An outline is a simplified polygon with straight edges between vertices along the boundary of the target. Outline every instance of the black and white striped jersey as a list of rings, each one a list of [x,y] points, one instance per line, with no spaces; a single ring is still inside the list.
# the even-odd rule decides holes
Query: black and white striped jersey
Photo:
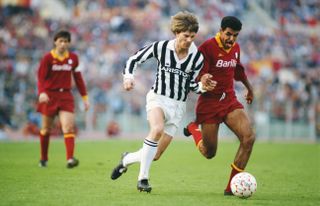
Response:
[[[186,101],[188,93],[191,90],[197,93],[200,93],[202,88],[199,83],[195,80],[199,73],[204,63],[204,59],[202,54],[198,50],[195,44],[193,42],[189,48],[188,55],[183,59],[179,60],[174,47],[176,39],[172,40],[160,41],[155,42],[150,45],[146,46],[141,49],[128,59],[125,68],[123,72],[124,78],[132,78],[137,65],[142,63],[148,59],[153,57],[157,59],[157,69],[156,78],[154,83],[151,89],[157,94],[166,96],[173,99],[180,101]]]

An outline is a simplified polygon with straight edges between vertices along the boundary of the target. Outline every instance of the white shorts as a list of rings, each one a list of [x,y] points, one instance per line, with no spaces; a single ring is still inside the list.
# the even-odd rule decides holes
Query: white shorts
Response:
[[[186,109],[186,102],[178,101],[165,96],[156,94],[151,90],[147,93],[146,100],[146,109],[147,113],[152,109],[157,107],[161,108],[164,113],[165,118],[164,125],[164,132],[169,135],[173,137],[174,137],[176,133],[182,119],[185,113]]]

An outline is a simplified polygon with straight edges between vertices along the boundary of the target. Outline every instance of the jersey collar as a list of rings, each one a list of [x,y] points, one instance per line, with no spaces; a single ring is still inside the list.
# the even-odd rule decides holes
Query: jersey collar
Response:
[[[50,52],[51,54],[54,58],[60,60],[58,61],[63,61],[64,59],[69,58],[69,52],[67,51],[66,50],[62,56],[60,56],[56,53],[54,49],[53,48]]]
[[[218,46],[224,50],[225,52],[229,53],[231,49],[232,49],[235,44],[235,42],[230,49],[224,49],[223,45],[220,38],[220,32],[219,32],[215,35],[215,39],[218,44]]]

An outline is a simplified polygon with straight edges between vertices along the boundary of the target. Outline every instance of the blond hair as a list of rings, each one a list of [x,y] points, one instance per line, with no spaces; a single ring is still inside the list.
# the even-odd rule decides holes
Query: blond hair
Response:
[[[199,25],[197,17],[193,14],[187,11],[181,11],[183,12],[178,12],[178,13],[171,17],[171,30],[174,34],[182,32],[186,32],[186,31],[198,33]]]

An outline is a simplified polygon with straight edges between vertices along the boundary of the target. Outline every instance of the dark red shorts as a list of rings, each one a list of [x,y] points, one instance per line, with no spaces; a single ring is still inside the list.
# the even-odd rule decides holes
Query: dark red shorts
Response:
[[[244,108],[242,104],[238,101],[235,94],[231,93],[232,94],[228,94],[223,98],[222,99],[222,94],[220,95],[205,95],[203,94],[199,96],[196,108],[196,122],[199,124],[203,123],[214,124],[218,124],[223,122],[228,114],[236,109],[242,109]]]
[[[70,91],[65,91],[61,92],[57,91],[48,91],[50,92],[45,92],[48,94],[49,98],[50,99],[48,103],[38,103],[37,110],[39,112],[43,114],[43,115],[52,116],[57,115],[59,111],[66,111],[74,113],[74,99]]]

